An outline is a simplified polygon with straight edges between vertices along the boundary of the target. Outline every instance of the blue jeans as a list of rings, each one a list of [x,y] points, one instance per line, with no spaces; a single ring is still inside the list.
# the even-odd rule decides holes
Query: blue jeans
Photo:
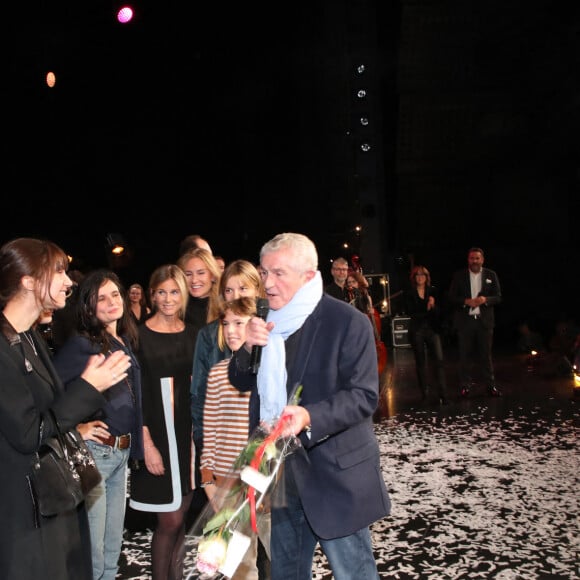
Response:
[[[299,499],[296,495],[288,494],[286,498],[286,506],[272,509],[271,518],[272,522],[271,539],[271,580],[311,580],[314,553],[318,542],[328,560],[335,580],[379,580],[372,547],[370,529],[364,528],[348,536],[327,540],[322,539],[315,535],[306,518]]]
[[[119,558],[122,546],[126,503],[128,463],[130,449],[120,450],[88,440],[87,445],[93,454],[97,466],[102,476],[102,481],[87,495],[86,502],[90,530],[93,572],[93,580],[115,580],[117,574]]]

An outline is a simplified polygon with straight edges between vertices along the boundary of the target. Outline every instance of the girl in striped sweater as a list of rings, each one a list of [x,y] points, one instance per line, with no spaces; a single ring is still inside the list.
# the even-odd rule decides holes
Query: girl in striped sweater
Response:
[[[240,475],[232,470],[233,463],[246,446],[249,438],[249,405],[250,391],[241,392],[231,385],[228,379],[228,366],[231,359],[227,358],[213,365],[208,374],[206,395],[203,414],[203,450],[201,458],[201,470],[202,484],[210,501],[219,494],[219,489],[229,487]],[[223,340],[232,353],[242,347],[246,338],[246,324],[256,313],[256,298],[243,297],[221,304],[218,341]],[[258,537],[253,536],[249,549],[231,580],[258,580],[257,552],[258,548]],[[261,514],[258,522],[259,536],[269,558],[269,514]]]

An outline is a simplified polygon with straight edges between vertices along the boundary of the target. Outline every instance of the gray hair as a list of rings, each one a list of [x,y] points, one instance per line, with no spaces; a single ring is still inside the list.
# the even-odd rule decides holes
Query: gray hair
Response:
[[[293,253],[293,262],[292,266],[297,272],[316,271],[318,268],[318,255],[315,244],[305,235],[297,233],[282,233],[277,235],[262,246],[260,253],[260,261],[265,254],[267,254],[285,249],[290,249]]]

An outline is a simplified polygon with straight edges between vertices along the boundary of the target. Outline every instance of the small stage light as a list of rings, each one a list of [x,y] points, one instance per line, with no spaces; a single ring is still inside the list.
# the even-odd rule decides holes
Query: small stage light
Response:
[[[117,13],[117,18],[119,22],[123,24],[127,23],[131,21],[133,17],[133,9],[128,6],[123,6]]]
[[[126,244],[123,237],[119,234],[108,234],[106,238],[108,248],[111,253],[116,256],[120,256],[124,253],[126,248]]]

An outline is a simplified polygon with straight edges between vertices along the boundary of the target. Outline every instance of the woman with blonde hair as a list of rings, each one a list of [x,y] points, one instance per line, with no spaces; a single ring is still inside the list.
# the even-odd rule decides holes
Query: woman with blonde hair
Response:
[[[139,346],[136,354],[141,366],[142,386],[144,466],[131,472],[131,495],[130,506],[134,509],[158,514],[151,545],[152,580],[182,579],[183,569],[182,549],[185,535],[186,515],[190,507],[195,487],[193,465],[194,457],[190,399],[191,365],[194,349],[196,329],[184,320],[189,295],[187,279],[182,269],[174,264],[167,264],[157,268],[151,275],[149,285],[153,314],[139,328]]]
[[[193,325],[197,331],[209,322],[217,319],[219,315],[219,281],[222,273],[215,259],[210,251],[201,248],[197,248],[188,251],[179,258],[177,265],[185,272],[189,294],[185,321]]]

